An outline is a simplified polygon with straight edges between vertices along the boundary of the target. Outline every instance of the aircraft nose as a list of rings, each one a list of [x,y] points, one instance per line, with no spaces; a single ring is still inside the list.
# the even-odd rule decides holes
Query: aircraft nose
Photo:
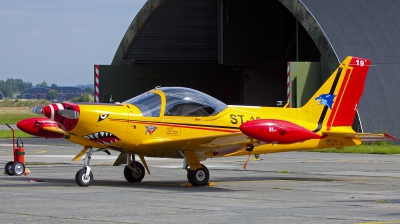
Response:
[[[59,103],[54,103],[56,104],[51,104],[43,107],[41,111],[42,114],[48,118],[55,121],[62,121],[63,118],[57,114],[57,111],[62,110],[64,110],[64,108],[63,104]]]
[[[53,121],[55,121],[59,124],[61,128],[67,131],[71,130],[77,125],[79,118],[80,113],[80,109],[79,105],[73,103],[65,102],[63,103],[56,103],[45,106],[41,109],[40,113],[47,117],[48,118]],[[36,112],[39,110],[35,109],[31,109]]]

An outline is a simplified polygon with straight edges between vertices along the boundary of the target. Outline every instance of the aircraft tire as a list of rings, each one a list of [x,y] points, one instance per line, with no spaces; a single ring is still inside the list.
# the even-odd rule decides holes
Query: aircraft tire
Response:
[[[187,171],[187,178],[188,182],[193,184],[193,179],[194,173],[193,175],[194,171],[189,169]]]
[[[193,170],[189,170],[188,173],[188,181],[194,186],[200,186],[207,185],[207,184],[209,180],[209,173],[208,168],[204,165],[202,163],[202,168],[200,168],[194,171]]]
[[[140,162],[134,161],[135,162],[135,166],[131,165],[134,167],[134,170],[132,170],[127,166],[125,166],[124,171],[124,176],[127,181],[132,183],[133,182],[141,182],[145,175],[145,169],[143,165]]]
[[[85,168],[81,168],[76,174],[75,178],[76,182],[79,186],[86,187],[91,185],[93,181],[93,174],[90,170],[89,177],[87,178],[85,178],[86,173],[86,169]]]
[[[11,176],[15,175],[14,174],[12,168],[12,167],[14,163],[15,162],[12,161],[8,162],[5,166],[5,170],[6,174],[10,175]]]
[[[19,162],[15,162],[12,166],[12,172],[13,172],[15,176],[20,176],[24,174],[25,170],[25,165],[23,163]]]

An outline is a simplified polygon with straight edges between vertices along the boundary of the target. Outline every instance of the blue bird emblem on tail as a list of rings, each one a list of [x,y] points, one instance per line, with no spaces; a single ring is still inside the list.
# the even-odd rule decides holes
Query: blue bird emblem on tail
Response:
[[[332,106],[334,102],[334,97],[337,95],[331,94],[322,94],[316,98],[315,99],[318,103],[319,105],[323,105],[329,107],[332,111]]]

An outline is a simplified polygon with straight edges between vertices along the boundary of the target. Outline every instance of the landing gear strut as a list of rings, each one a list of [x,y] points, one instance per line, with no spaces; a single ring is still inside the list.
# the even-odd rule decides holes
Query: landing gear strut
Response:
[[[192,184],[194,186],[200,186],[207,185],[209,180],[209,173],[208,169],[205,165],[201,164],[200,163],[201,167],[196,169],[196,170],[189,169],[189,165],[186,156],[186,154],[181,153],[183,157],[184,155],[183,167],[186,171],[187,169],[187,176],[188,182]],[[196,160],[198,161],[197,158],[196,156]]]
[[[107,150],[99,149],[95,150],[91,147],[87,150],[86,155],[86,156],[84,160],[84,167],[77,172],[75,178],[76,183],[80,186],[86,187],[91,185],[93,181],[93,173],[91,172],[90,163],[91,157],[93,153],[99,151],[103,151],[109,155],[111,155],[109,151]]]
[[[93,148],[91,147],[90,147],[86,154],[86,156],[84,160],[84,167],[77,172],[75,177],[76,183],[80,186],[82,186],[86,187],[91,185],[93,181],[93,174],[89,165],[90,163],[91,157],[94,152]]]

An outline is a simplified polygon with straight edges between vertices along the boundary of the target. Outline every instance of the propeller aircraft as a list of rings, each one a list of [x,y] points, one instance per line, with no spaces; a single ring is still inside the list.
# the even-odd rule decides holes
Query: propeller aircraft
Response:
[[[36,136],[50,138],[63,138],[84,147],[74,159],[75,161],[85,154],[84,167],[77,172],[75,178],[78,185],[87,186],[92,185],[93,177],[90,166],[90,159],[92,154],[99,151],[109,153],[109,149],[120,153],[114,164],[116,166],[125,164],[124,177],[129,182],[141,182],[146,170],[150,174],[145,157],[181,158],[183,162],[183,168],[187,170],[187,178],[190,183],[196,186],[206,185],[209,180],[209,170],[200,162],[208,158],[270,153],[327,148],[339,148],[358,145],[363,141],[398,140],[388,134],[357,133],[351,128],[356,113],[358,104],[364,88],[364,84],[371,60],[348,56],[306,104],[300,108],[240,106],[227,105],[212,97],[196,90],[180,87],[163,87],[154,89],[121,103],[112,104],[98,103],[73,103],[69,102],[57,103],[42,107],[33,108],[33,112],[42,114],[46,117],[21,120],[17,125],[20,130]],[[135,160],[137,155],[141,162]]]

